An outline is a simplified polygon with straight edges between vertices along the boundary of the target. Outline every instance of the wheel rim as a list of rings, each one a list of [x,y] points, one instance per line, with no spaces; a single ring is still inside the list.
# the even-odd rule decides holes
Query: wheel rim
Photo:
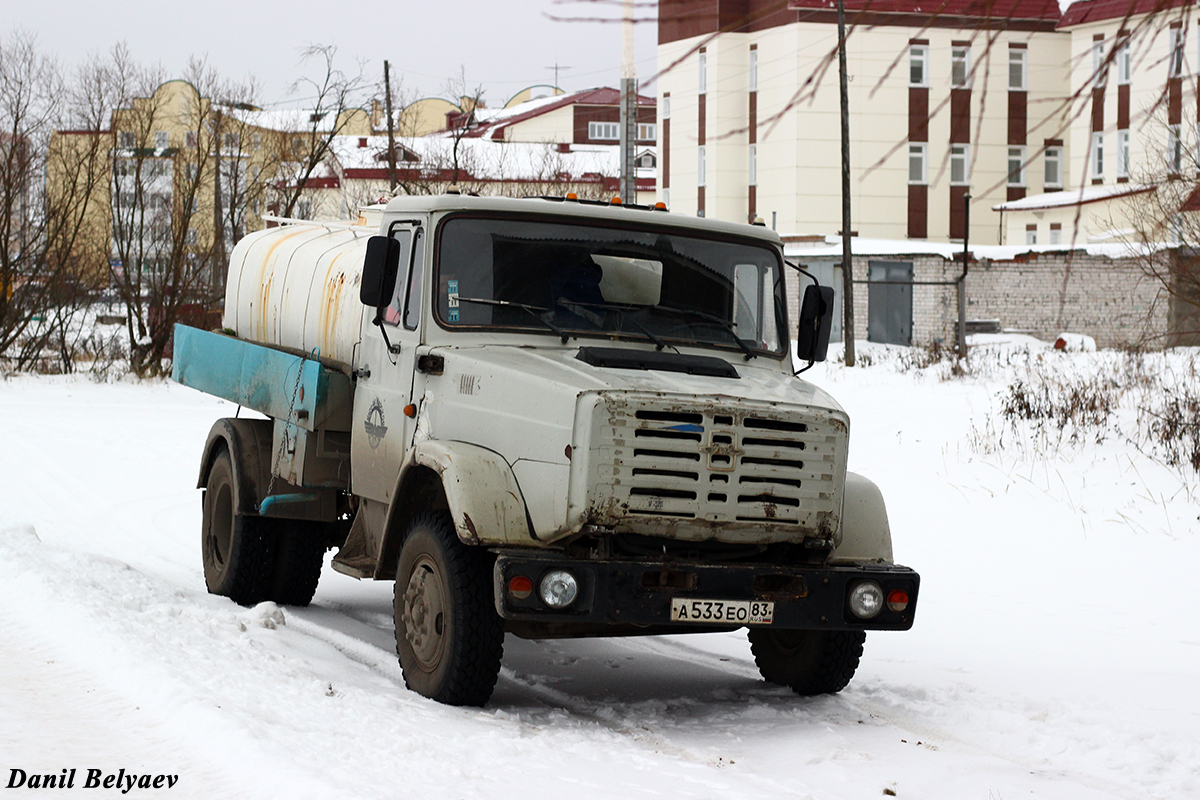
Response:
[[[223,484],[216,492],[212,505],[209,526],[205,540],[206,552],[211,562],[219,569],[223,569],[228,559],[232,541],[234,517],[230,487]]]
[[[427,555],[422,555],[414,564],[404,596],[403,615],[406,639],[420,668],[428,673],[434,671],[440,663],[445,649],[447,620],[447,600],[444,580],[436,563]]]

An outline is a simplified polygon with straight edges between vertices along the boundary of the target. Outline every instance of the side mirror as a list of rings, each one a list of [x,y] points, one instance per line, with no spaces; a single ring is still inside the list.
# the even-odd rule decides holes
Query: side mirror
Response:
[[[802,299],[797,340],[797,355],[800,360],[813,362],[826,360],[834,309],[834,288],[827,286],[807,285]]]
[[[400,249],[399,243],[389,236],[373,236],[368,241],[360,287],[360,301],[366,306],[378,309],[390,302],[394,293],[399,261]]]

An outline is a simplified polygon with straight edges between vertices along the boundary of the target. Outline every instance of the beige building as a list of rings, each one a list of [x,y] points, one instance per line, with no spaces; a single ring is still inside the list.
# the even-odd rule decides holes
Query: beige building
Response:
[[[1196,82],[1200,66],[1200,42],[1193,19],[1194,4],[1180,0],[1077,0],[1064,13],[1057,29],[1069,54],[1062,79],[1074,103],[1058,190],[995,207],[1003,217],[1002,227],[1007,243],[1058,243],[1171,238],[1169,230],[1156,231],[1139,218],[1154,205],[1151,195],[1157,182],[1195,177],[1198,166]]]
[[[1002,0],[982,6],[963,0],[936,4],[937,12],[897,0],[847,0],[847,18],[853,29],[847,43],[854,231],[866,237],[960,240],[965,233],[962,196],[971,192],[970,240],[996,244],[999,232],[990,206],[1044,189],[1040,154],[1044,139],[1061,136],[1062,71],[1067,55],[1054,28],[1060,15],[1055,0]],[[743,221],[758,215],[782,233],[832,233],[841,228],[840,114],[836,14],[826,0],[664,0],[659,6],[660,192],[673,211]],[[1014,156],[1024,168],[1011,175],[1010,162]]]
[[[161,84],[149,96],[133,98],[112,112],[109,129],[57,131],[52,138],[47,165],[47,187],[51,201],[66,196],[83,205],[87,223],[82,229],[92,241],[74,250],[90,254],[77,266],[80,272],[102,281],[104,274],[121,281],[129,269],[150,272],[180,269],[213,258],[219,264],[215,234],[220,230],[225,251],[247,232],[263,227],[260,215],[279,208],[304,161],[320,140],[335,131],[372,134],[369,113],[351,108],[334,118],[316,119],[307,111],[267,112],[245,104],[215,103],[186,81],[174,80]]]

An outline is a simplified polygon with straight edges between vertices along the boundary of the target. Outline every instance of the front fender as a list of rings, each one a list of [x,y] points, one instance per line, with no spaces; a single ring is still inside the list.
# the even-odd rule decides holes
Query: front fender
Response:
[[[884,500],[879,489],[873,482],[858,474],[847,471],[845,485],[841,541],[831,555],[830,562],[867,561],[893,563],[893,556],[890,531]]]
[[[414,445],[407,455],[399,477],[399,485],[404,486],[406,473],[415,468],[424,467],[436,473],[439,477],[458,537],[465,543],[474,545],[533,544],[521,490],[510,466],[498,453],[479,446],[462,442],[439,440],[423,440]],[[402,495],[395,494],[396,501],[403,502]]]

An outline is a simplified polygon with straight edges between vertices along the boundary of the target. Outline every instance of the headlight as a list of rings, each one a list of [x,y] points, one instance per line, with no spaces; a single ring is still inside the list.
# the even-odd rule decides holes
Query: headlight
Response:
[[[849,603],[851,611],[858,617],[864,619],[869,619],[877,615],[881,610],[884,604],[884,596],[881,588],[877,583],[870,581],[865,581],[854,586],[849,595]]]
[[[576,579],[571,573],[564,570],[555,570],[548,573],[541,579],[540,586],[541,597],[545,604],[553,608],[559,609],[567,607],[575,600],[578,593],[578,584]]]

